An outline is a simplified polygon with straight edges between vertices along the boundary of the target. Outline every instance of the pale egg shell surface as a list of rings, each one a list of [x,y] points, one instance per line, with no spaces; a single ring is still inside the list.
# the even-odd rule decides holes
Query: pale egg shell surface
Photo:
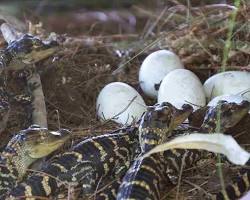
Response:
[[[154,52],[147,56],[143,62],[140,69],[139,74],[139,79],[140,85],[144,93],[150,97],[157,99],[158,91],[160,84],[162,80],[170,71],[181,68],[185,68],[184,67],[181,61],[177,55],[170,51],[166,50],[160,50],[155,52]]]
[[[105,120],[113,118],[115,116],[117,117],[111,120],[124,125],[128,125],[132,123],[133,121],[137,121],[142,115],[146,110],[146,105],[143,99],[139,93],[133,88],[127,84],[126,83],[118,82],[114,82],[105,86],[98,95],[96,107],[98,116],[101,120]],[[130,104],[131,100],[133,100],[134,101]],[[119,116],[116,115],[119,114]]]
[[[179,109],[184,104],[185,104],[189,103],[195,110],[201,107],[205,106],[206,103],[204,90],[203,89],[202,84],[197,76],[192,72],[188,70],[184,69],[176,69],[168,74],[163,80],[160,86],[158,96],[158,103],[165,102],[169,102]]]
[[[233,103],[231,102],[239,104],[243,101],[248,99],[241,95],[221,95],[219,96],[218,96],[212,99],[208,104],[208,106],[210,106],[215,107],[218,103],[219,101],[223,100],[228,102],[229,103]]]
[[[214,75],[207,80],[206,81],[203,86],[205,91],[206,97],[209,101],[209,99],[213,99],[214,97],[226,94],[228,95],[233,94],[241,94],[250,101],[250,72],[238,71],[229,71],[220,73]],[[249,90],[249,92],[245,91]]]

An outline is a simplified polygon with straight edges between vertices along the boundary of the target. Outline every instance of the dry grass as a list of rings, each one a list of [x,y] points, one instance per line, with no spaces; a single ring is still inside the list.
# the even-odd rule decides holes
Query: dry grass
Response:
[[[153,105],[154,101],[144,96],[139,88],[138,77],[138,71],[141,63],[147,54],[153,51],[164,48],[172,50],[180,56],[186,68],[192,70],[203,81],[213,74],[220,71],[225,43],[227,39],[228,23],[233,7],[225,5],[217,5],[189,8],[179,5],[167,7],[158,13],[138,7],[132,9],[139,17],[149,21],[149,27],[140,34],[123,34],[99,36],[83,36],[75,37],[59,36],[61,46],[59,51],[55,57],[45,61],[39,65],[48,114],[48,125],[51,129],[66,128],[73,130],[74,134],[71,141],[65,149],[85,137],[104,133],[120,126],[113,123],[107,123],[103,125],[97,120],[95,106],[97,96],[101,89],[109,82],[120,81],[130,84],[142,94],[148,105]],[[184,170],[180,183],[177,187],[168,186],[165,199],[202,199],[211,192],[220,191],[220,184],[216,169],[215,161],[208,159],[191,169]],[[235,28],[231,39],[232,43],[226,64],[226,70],[232,69],[237,70],[250,70],[250,5],[243,2],[237,15]],[[21,105],[13,105],[10,121],[5,135],[7,141],[11,133],[26,127],[29,122]],[[234,134],[240,142],[244,141],[245,147],[249,149],[249,116],[229,132]],[[21,79],[15,77],[11,71],[9,89],[15,93],[20,93],[25,87]],[[227,164],[223,164],[224,180],[227,184],[237,172],[237,167]],[[118,57],[117,51],[124,56]]]

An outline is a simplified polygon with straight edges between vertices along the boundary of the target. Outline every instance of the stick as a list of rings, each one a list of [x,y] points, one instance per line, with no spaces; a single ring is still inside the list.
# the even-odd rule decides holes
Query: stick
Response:
[[[48,127],[47,120],[47,113],[46,108],[44,95],[41,81],[40,76],[36,71],[36,69],[34,65],[34,69],[30,77],[27,77],[27,82],[28,88],[31,93],[32,97],[32,104],[31,102],[32,110],[32,122],[33,124],[37,124],[41,127],[47,128]]]

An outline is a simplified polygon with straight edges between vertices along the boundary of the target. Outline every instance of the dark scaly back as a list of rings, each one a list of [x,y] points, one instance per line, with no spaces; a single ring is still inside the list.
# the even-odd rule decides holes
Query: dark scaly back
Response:
[[[246,162],[246,167],[242,168],[240,171],[240,176],[237,177],[233,183],[228,185],[225,189],[225,191],[222,191],[216,194],[211,198],[214,200],[233,200],[238,199],[244,195],[250,188],[250,172],[249,168],[250,164],[250,160],[248,160],[247,164]],[[244,100],[241,104],[242,108],[246,108],[248,112],[250,108],[250,103],[245,101]],[[243,116],[243,111],[242,114]]]
[[[46,197],[56,195],[62,183],[73,186],[82,185],[83,195],[90,195],[95,191],[99,181],[106,177],[118,176],[122,172],[127,170],[132,160],[136,156],[139,144],[138,143],[138,137],[137,128],[128,127],[128,128],[119,130],[112,133],[87,139],[73,147],[71,150],[56,157],[48,166],[43,168],[41,174],[38,173],[31,176],[24,182],[18,185],[10,194],[10,199],[19,196],[37,196]]]
[[[9,158],[12,157],[15,159],[15,157],[17,154],[16,152],[17,148],[21,148],[18,146],[20,146],[18,142],[17,141],[23,140],[24,136],[23,134],[19,134],[12,138],[12,139],[4,150],[1,154],[0,161],[0,197],[5,194],[12,188],[16,185],[16,181],[17,181],[19,177],[19,173],[18,170],[14,164],[13,166],[12,159]],[[13,146],[16,141],[16,143],[15,148],[11,147]]]
[[[140,122],[139,131],[139,137],[141,148],[143,153],[148,151],[155,147],[157,145],[162,143],[170,136],[173,129],[174,129],[184,121],[191,114],[193,110],[192,106],[185,104],[182,107],[182,109],[178,109],[173,106],[172,104],[165,102],[163,102],[163,103],[148,107],[148,108],[147,112],[143,115]]]
[[[119,200],[126,200],[133,199],[142,200],[146,199],[151,200],[158,200],[160,199],[165,188],[166,184],[172,183],[172,178],[179,174],[182,165],[183,169],[184,168],[192,165],[201,158],[201,152],[197,151],[179,150],[169,150],[162,152],[153,154],[143,159],[141,158],[136,160],[125,176],[119,190],[117,198]]]
[[[250,160],[248,160],[247,164],[246,162],[246,167],[242,168],[240,171],[240,173],[241,175],[237,177],[236,178],[233,183],[228,185],[225,189],[225,191],[222,191],[212,196],[211,200],[234,200],[238,199],[244,195],[249,189],[250,185],[250,172],[249,168],[250,164]]]
[[[241,171],[242,175],[237,177],[233,183],[228,185],[225,189],[225,191],[222,191],[212,196],[211,200],[234,200],[239,199],[249,190],[250,184],[250,172],[249,168],[248,170],[246,169],[244,173],[242,169]],[[248,163],[246,165],[250,166],[250,162],[248,160]]]
[[[6,89],[6,79],[7,79],[5,74],[2,74],[0,78],[0,133],[6,128],[8,120],[10,110],[9,97],[9,96]],[[0,57],[0,61],[1,63],[1,59]]]
[[[4,195],[17,184],[17,182],[21,180],[25,174],[28,167],[36,160],[45,156],[49,154],[53,151],[58,148],[67,140],[69,136],[69,132],[63,129],[57,132],[51,132],[44,128],[41,128],[37,126],[32,126],[27,129],[21,131],[12,138],[5,148],[1,154],[0,159],[0,198]],[[42,147],[38,149],[35,148],[38,146]]]
[[[201,131],[208,132],[214,132],[218,123],[219,120],[220,122],[220,132],[224,132],[229,128],[235,126],[248,112],[250,108],[250,103],[247,101],[243,101],[240,103],[229,103],[225,101],[219,101],[218,106],[209,108],[206,114],[203,124],[201,128]],[[234,200],[238,198],[244,194],[249,188],[250,177],[249,174],[248,170],[245,170],[241,172],[242,174],[235,182],[231,184],[226,187],[225,191],[222,191],[212,197],[212,199],[221,200]],[[219,111],[221,115],[217,121],[217,118],[218,113]]]
[[[129,171],[125,176],[119,190],[117,199],[121,200],[130,199],[160,199],[161,193],[164,189],[164,185],[168,183],[176,183],[181,166],[184,168],[189,167],[193,165],[199,160],[204,157],[205,152],[196,150],[180,150],[169,150],[164,152],[153,154],[149,157],[143,159],[141,158],[135,161]],[[220,105],[209,109],[203,124],[203,130],[210,132],[215,131],[216,125],[216,121],[213,117],[217,116],[218,111],[218,107],[222,108],[221,119],[221,124],[223,131],[239,122],[242,117],[247,113],[247,109],[248,105],[246,102],[242,102],[242,104],[237,104],[224,102]]]
[[[165,103],[158,104],[148,107],[147,113],[145,112],[140,121],[139,129],[139,133],[140,145],[143,153],[148,151],[158,144],[161,144],[171,133],[171,131],[184,121],[191,113],[193,109],[190,105],[186,104],[180,109],[175,108],[172,104],[164,102]],[[95,199],[105,200],[115,200],[117,193],[122,177],[122,176],[111,185],[100,192],[96,194]]]
[[[196,161],[200,157],[199,155],[189,151],[176,150],[157,153],[145,158],[137,158],[126,174],[119,189],[117,199],[160,199],[160,195],[163,190],[165,183],[166,185],[169,181],[177,181],[173,179],[178,175],[182,162],[182,158],[184,157],[183,164],[184,166],[189,165]],[[163,104],[156,106],[153,113],[147,112],[142,120],[140,125],[144,128],[139,129],[141,135],[140,140],[143,153],[147,152],[157,145],[163,143],[171,133],[171,131],[184,121],[192,111],[192,107],[188,105],[184,105],[182,110],[177,109],[168,103],[163,103]],[[154,117],[154,121],[147,120],[147,118],[152,119]],[[189,154],[188,158],[183,155]]]
[[[99,188],[103,188],[101,190],[97,191],[98,192],[93,195],[93,196],[95,200],[116,200],[117,198],[117,192],[122,182],[123,176],[119,176],[108,185],[104,185]],[[109,181],[110,183],[110,180]]]

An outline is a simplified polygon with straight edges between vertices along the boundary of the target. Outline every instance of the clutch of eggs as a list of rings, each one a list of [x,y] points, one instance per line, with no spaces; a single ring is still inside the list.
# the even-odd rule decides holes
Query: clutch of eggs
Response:
[[[158,90],[161,82],[164,77],[171,71],[177,69],[184,68],[184,67],[181,61],[177,55],[170,51],[166,50],[160,50],[152,53],[146,57],[141,66],[139,72],[139,78],[140,86],[145,94],[151,97],[156,99],[158,94]]]
[[[129,125],[133,122],[138,120],[146,110],[146,105],[143,99],[139,93],[133,88],[126,83],[118,82],[112,82],[105,86],[101,91],[98,96],[96,106],[98,116],[102,121],[110,119],[118,123],[125,125]]]

